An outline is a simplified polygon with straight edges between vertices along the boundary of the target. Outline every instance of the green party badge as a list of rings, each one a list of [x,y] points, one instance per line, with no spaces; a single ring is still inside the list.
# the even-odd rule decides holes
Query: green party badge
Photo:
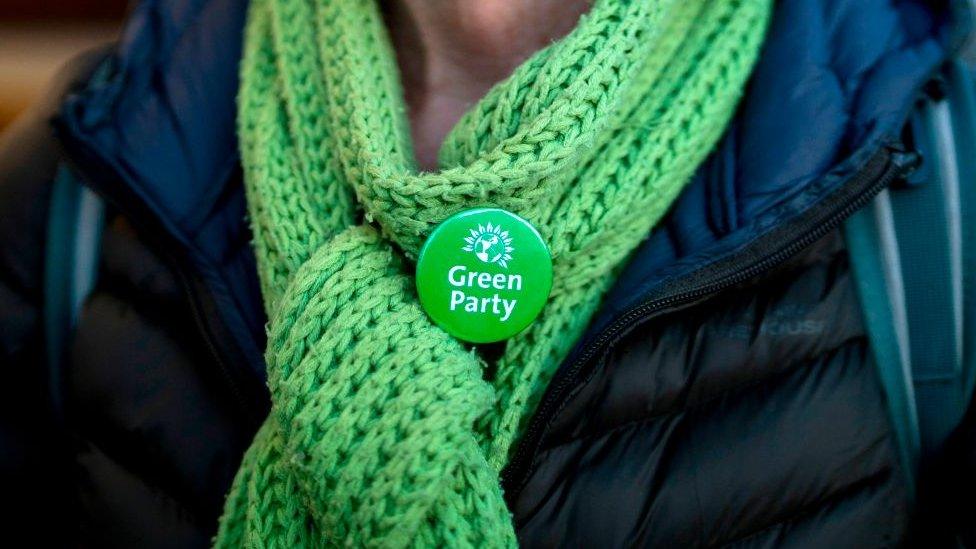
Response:
[[[529,222],[510,212],[495,208],[479,208],[461,212],[445,220],[433,230],[420,251],[417,263],[416,284],[421,304],[434,322],[453,336],[472,343],[488,343],[504,340],[519,333],[534,321],[547,301],[552,286],[552,261],[547,247],[540,234]]]

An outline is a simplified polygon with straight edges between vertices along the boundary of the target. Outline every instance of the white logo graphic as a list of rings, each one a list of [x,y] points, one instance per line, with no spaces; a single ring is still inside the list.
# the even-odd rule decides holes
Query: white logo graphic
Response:
[[[478,229],[470,229],[470,236],[464,238],[466,245],[461,250],[472,252],[484,263],[496,263],[505,269],[512,258],[511,253],[515,249],[511,246],[512,240],[507,231],[502,230],[500,226],[488,222],[486,226],[479,224]]]

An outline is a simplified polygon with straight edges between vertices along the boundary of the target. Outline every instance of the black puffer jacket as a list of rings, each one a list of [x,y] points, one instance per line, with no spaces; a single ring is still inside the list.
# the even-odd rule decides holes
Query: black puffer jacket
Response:
[[[976,543],[976,413],[971,409],[919,476],[918,498],[912,497],[862,313],[841,226],[845,219],[907,173],[913,156],[901,137],[905,121],[917,101],[940,101],[923,92],[956,44],[953,4],[919,2],[792,0],[779,3],[766,47],[738,115],[728,134],[664,221],[635,255],[585,336],[552,382],[504,474],[503,485],[524,546],[752,546],[850,547]],[[28,532],[35,541],[90,546],[193,547],[208,544],[241,455],[267,411],[261,355],[264,322],[249,243],[233,128],[236,73],[244,6],[240,0],[147,0],[136,9],[120,45],[77,62],[49,98],[3,136],[0,151],[0,357],[7,381],[0,386],[0,442],[8,532]],[[108,203],[95,284],[62,351],[50,345],[51,252],[51,186],[64,181],[84,183]]]
[[[838,232],[832,232],[789,263],[762,277],[734,287],[705,301],[641,322],[586,367],[588,371],[556,414],[537,450],[537,460],[514,501],[523,539],[533,545],[558,546],[568,539],[579,540],[582,546],[624,546],[718,545],[740,540],[764,546],[780,541],[815,547],[891,545],[905,535],[908,506],[885,413],[885,404],[870,360],[849,266]]]

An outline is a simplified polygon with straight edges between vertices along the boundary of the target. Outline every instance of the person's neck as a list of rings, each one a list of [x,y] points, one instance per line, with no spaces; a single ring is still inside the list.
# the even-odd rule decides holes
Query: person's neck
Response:
[[[389,0],[387,4],[387,20],[402,76],[418,167],[425,170],[436,170],[438,150],[446,135],[468,109],[484,96],[493,85],[510,75],[515,68],[538,50],[568,33],[592,0]]]

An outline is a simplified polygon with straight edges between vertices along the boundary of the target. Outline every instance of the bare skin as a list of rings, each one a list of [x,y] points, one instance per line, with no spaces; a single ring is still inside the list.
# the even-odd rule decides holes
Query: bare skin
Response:
[[[417,162],[421,170],[437,170],[437,155],[441,144],[449,131],[469,108],[484,96],[493,85],[507,77],[520,64],[538,50],[571,31],[593,0],[389,0],[386,6],[387,20],[402,76]]]

